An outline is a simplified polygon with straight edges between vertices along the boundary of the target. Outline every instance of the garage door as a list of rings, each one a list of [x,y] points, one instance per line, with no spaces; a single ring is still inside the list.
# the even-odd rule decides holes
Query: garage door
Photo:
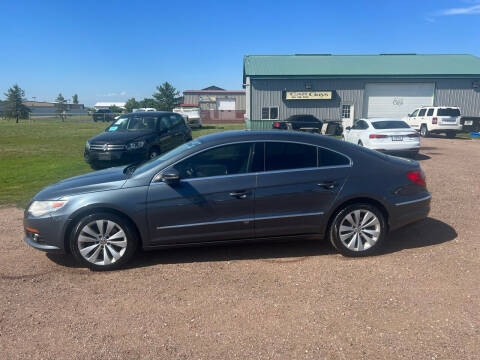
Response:
[[[217,110],[235,110],[235,99],[225,98],[221,99],[217,99]]]
[[[389,117],[400,118],[405,116],[420,106],[426,106],[433,105],[434,87],[434,83],[410,83],[406,84],[394,83],[372,83],[366,84],[365,91],[365,105],[364,116],[371,117]]]

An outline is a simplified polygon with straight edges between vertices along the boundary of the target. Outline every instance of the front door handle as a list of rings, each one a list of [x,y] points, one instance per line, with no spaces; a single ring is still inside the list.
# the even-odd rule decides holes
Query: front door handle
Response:
[[[325,181],[327,182],[318,183],[317,186],[325,188],[330,190],[334,188],[337,184],[335,181]]]
[[[247,197],[250,192],[248,191],[243,190],[241,191],[235,191],[230,193],[230,196],[239,199],[243,199],[247,198]]]

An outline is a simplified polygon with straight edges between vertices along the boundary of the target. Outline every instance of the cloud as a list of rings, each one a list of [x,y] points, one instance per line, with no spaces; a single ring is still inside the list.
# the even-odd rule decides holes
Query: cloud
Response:
[[[97,96],[106,97],[123,97],[127,95],[127,93],[126,91],[122,91],[120,92],[112,92],[105,94],[101,94]]]
[[[479,5],[475,5],[467,7],[463,7],[446,9],[438,11],[435,15],[437,16],[441,16],[462,15],[467,15],[480,14],[480,3]]]

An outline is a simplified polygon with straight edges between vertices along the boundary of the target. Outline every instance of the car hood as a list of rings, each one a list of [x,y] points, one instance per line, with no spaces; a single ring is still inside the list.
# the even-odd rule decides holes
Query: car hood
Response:
[[[98,144],[96,143],[105,144],[105,143],[112,144],[124,144],[131,141],[145,137],[152,133],[149,131],[117,131],[113,132],[104,132],[88,140],[90,144]]]
[[[69,196],[92,192],[111,190],[121,188],[129,176],[124,173],[124,167],[116,167],[112,168],[93,172],[66,179],[48,186],[39,192],[34,198],[34,200],[55,200]]]

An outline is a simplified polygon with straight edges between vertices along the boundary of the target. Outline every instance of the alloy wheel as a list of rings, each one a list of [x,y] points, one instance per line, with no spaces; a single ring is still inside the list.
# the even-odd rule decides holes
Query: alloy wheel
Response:
[[[381,234],[381,225],[379,220],[373,212],[365,209],[357,209],[349,213],[341,220],[338,233],[340,240],[347,249],[358,252],[368,250],[376,244]]]
[[[82,228],[78,236],[77,242],[79,251],[82,257],[89,262],[96,265],[109,265],[118,261],[124,254],[127,248],[127,237],[121,226],[115,222],[110,220],[96,220],[89,223]]]

